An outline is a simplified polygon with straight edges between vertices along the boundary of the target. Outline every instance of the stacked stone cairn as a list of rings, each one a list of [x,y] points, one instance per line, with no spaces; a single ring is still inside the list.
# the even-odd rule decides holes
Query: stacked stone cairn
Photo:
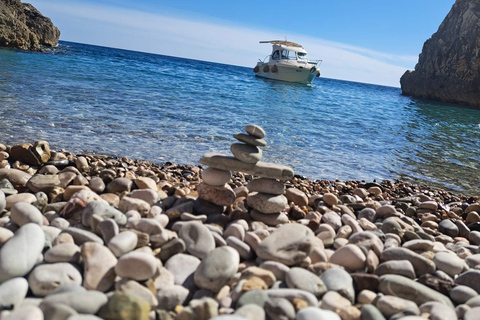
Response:
[[[276,179],[291,179],[294,175],[293,170],[286,166],[261,161],[262,157],[262,148],[268,144],[264,141],[265,131],[257,125],[247,125],[245,129],[246,133],[240,133],[232,135],[240,142],[231,144],[230,149],[234,157],[213,153],[207,153],[200,159],[200,163],[210,166],[204,170],[202,175],[203,181],[197,188],[199,199],[212,203],[218,206],[229,206],[235,201],[236,195],[232,188],[227,184],[231,178],[231,170],[259,176],[248,183],[248,195],[246,199],[248,206],[252,208],[250,213],[251,219],[273,226],[290,222],[285,210],[288,206],[288,199],[284,196],[285,188],[284,184]],[[199,213],[209,213],[199,208]],[[223,212],[223,208],[219,208],[217,212]],[[198,204],[197,208],[206,207]]]

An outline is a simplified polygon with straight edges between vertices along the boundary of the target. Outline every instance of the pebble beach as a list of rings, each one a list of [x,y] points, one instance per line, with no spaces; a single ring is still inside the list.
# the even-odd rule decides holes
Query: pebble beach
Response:
[[[115,320],[406,320],[479,320],[480,308],[480,197],[463,195],[400,181],[343,181],[315,180],[296,175],[287,163],[263,163],[263,148],[268,144],[268,133],[255,124],[230,133],[231,148],[221,153],[205,153],[200,160],[201,165],[155,164],[134,159],[74,153],[64,150],[51,150],[47,140],[14,145],[0,144],[0,320],[24,319],[33,320]]]

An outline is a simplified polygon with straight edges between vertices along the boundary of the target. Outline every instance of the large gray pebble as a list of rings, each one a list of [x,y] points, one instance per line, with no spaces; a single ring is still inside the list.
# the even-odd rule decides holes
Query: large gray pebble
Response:
[[[103,305],[107,303],[108,299],[106,295],[98,291],[91,290],[89,291],[70,291],[59,293],[53,293],[45,297],[44,301],[40,304],[41,309],[43,304],[54,304],[58,303],[67,305],[79,313],[86,314],[96,314]]]
[[[262,241],[257,247],[256,252],[259,257],[264,260],[273,260],[284,264],[290,266],[298,264],[308,256],[309,256],[313,248],[314,238],[315,237],[310,228],[300,224],[285,224],[280,227]]]
[[[402,276],[394,275],[385,275],[380,277],[380,281],[377,289],[384,294],[397,296],[414,302],[418,305],[431,301],[437,301],[445,304],[453,309],[453,305],[450,299],[444,295],[420,283]]]
[[[331,268],[322,273],[320,278],[324,283],[329,291],[333,291],[337,292],[341,295],[348,299],[353,303],[355,300],[355,291],[353,285],[353,279],[348,272],[343,269],[339,268]]]
[[[32,223],[27,223],[15,232],[14,236],[1,247],[0,252],[0,282],[19,276],[24,276],[32,269],[37,262],[45,244],[45,234],[42,228],[38,224]]]
[[[22,277],[17,277],[6,281],[0,284],[0,309],[8,309],[11,307],[16,307],[20,305],[25,298],[28,291],[28,283],[26,279]]]
[[[288,287],[294,289],[299,289],[304,290],[313,294],[318,298],[319,298],[326,292],[327,288],[321,279],[315,274],[305,269],[297,267],[293,267],[286,275],[285,280]]]
[[[82,277],[80,273],[72,264],[61,262],[59,263],[47,264],[39,265],[33,269],[29,276],[28,280],[30,288],[35,296],[40,297],[44,297],[53,291],[58,287],[69,284],[81,285],[82,281]]]
[[[193,274],[200,264],[201,261],[197,257],[186,254],[180,253],[171,257],[167,260],[165,264],[165,268],[174,276],[174,283],[178,285],[184,285],[185,281],[190,277],[193,277]]]
[[[325,310],[315,307],[308,307],[298,311],[296,318],[296,320],[341,320],[340,315],[339,317],[336,313],[329,310]]]
[[[43,217],[40,211],[34,206],[28,203],[24,202],[17,202],[12,206],[11,211],[11,218],[17,225],[22,226],[28,223],[35,223],[39,225],[43,225]]]
[[[130,231],[125,231],[118,234],[111,239],[108,244],[108,247],[113,253],[117,258],[135,249],[137,245],[138,241],[138,237],[134,232]]]
[[[201,259],[202,259],[210,252],[215,248],[215,241],[213,236],[208,228],[204,225],[198,222],[190,221],[184,223],[181,228],[179,232],[179,237],[185,242],[186,246],[186,250],[191,254]]]
[[[107,203],[102,201],[92,201],[87,204],[82,213],[82,223],[84,226],[93,227],[94,225],[92,220],[92,216],[96,215],[105,219],[111,218],[119,225],[125,225],[127,221],[125,214],[111,206]]]
[[[59,262],[63,262],[78,263],[80,256],[80,247],[73,243],[65,242],[66,243],[61,243],[54,246],[49,250],[45,254],[45,261],[51,263]]]
[[[208,254],[201,262],[194,274],[194,282],[201,288],[217,292],[223,287],[238,270],[240,259],[238,252],[234,249],[228,246],[224,246],[215,249]]]
[[[152,277],[155,273],[157,269],[157,262],[155,258],[152,254],[141,252],[135,251],[126,254],[120,257],[116,266],[115,267],[115,272],[118,276],[123,277],[130,278],[139,281],[143,281],[148,279]]]
[[[156,297],[158,301],[158,306],[163,309],[168,310],[172,310],[178,305],[182,305],[186,300],[189,294],[189,290],[183,286],[177,285],[173,285],[162,288],[157,292]]]

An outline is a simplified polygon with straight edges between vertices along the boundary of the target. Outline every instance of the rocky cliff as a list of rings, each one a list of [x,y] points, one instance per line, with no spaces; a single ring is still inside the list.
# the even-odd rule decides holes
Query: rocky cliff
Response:
[[[403,94],[418,97],[470,105],[480,107],[480,0],[457,0],[435,34],[425,42],[417,64],[414,71],[408,71],[402,76],[400,81]]]
[[[39,11],[29,4],[23,3],[19,0],[0,0],[0,46],[15,48],[24,50],[41,51],[43,47],[51,47],[57,45],[59,39],[60,33],[59,29],[55,27],[49,18],[43,16]]]

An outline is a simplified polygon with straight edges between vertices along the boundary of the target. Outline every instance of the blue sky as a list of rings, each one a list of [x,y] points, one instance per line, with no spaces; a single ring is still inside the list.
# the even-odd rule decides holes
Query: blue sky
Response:
[[[261,40],[287,39],[303,45],[312,59],[322,59],[322,77],[394,86],[399,86],[399,79],[405,70],[414,68],[424,43],[437,29],[453,5],[454,0],[415,0],[387,1],[383,0],[291,1],[260,2],[248,0],[238,1],[199,1],[190,0],[168,1],[138,0],[134,1],[114,0],[80,1],[76,0],[24,0],[31,3],[58,26],[62,33],[61,40],[93,44],[251,67],[270,53],[270,46],[257,43]]]

